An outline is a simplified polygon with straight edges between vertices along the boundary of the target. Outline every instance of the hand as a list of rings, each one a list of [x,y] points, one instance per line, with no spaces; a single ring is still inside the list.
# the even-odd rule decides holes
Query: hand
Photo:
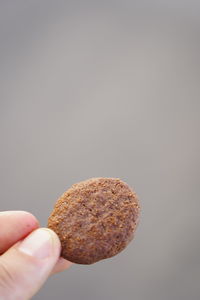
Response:
[[[10,211],[6,212],[0,212],[0,292],[0,300],[26,300],[31,298],[39,289],[46,280],[50,274],[58,272],[68,268],[71,264],[70,262],[60,258],[60,251],[61,249],[60,242],[57,236],[52,230],[45,228],[39,228],[39,224],[35,217],[28,212],[18,211]]]

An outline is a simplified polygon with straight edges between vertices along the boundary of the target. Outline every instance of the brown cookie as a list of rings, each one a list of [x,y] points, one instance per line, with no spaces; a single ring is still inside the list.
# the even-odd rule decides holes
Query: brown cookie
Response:
[[[140,208],[136,194],[131,190],[127,184],[116,178],[94,178],[72,185],[57,201],[53,211],[48,220],[48,227],[55,231],[59,237],[61,242],[62,248],[61,256],[70,261],[80,264],[91,264],[103,259],[111,257],[123,250],[132,239],[137,223]]]

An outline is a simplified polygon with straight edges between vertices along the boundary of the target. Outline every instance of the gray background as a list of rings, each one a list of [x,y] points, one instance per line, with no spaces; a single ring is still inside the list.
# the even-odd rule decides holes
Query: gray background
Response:
[[[135,189],[141,201],[142,211],[140,223],[134,240],[127,249],[115,258],[89,266],[74,265],[70,270],[51,278],[33,299],[106,300],[198,300],[200,296],[200,216],[199,161],[200,65],[200,2],[195,0],[141,1],[40,1],[14,1],[0,0],[0,9],[0,182],[1,210],[17,209],[32,211],[44,227],[56,199],[73,183],[95,176],[120,177]]]

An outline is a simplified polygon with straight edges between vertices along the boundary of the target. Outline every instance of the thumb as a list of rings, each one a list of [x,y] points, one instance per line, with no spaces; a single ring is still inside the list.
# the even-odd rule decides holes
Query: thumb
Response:
[[[31,298],[39,289],[44,282],[48,277],[57,261],[60,255],[60,242],[56,234],[51,229],[42,228],[34,231],[22,241],[21,241],[16,244],[0,257],[0,300],[26,300]]]

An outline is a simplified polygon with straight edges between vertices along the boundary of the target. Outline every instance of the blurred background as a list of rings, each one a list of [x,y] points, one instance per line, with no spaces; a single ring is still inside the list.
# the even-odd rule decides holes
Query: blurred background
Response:
[[[199,131],[200,119],[200,2],[195,0],[159,0],[60,1],[40,0],[14,1],[0,0],[0,7],[0,196],[1,210],[27,210],[34,214],[44,226],[56,200],[71,184],[92,177],[119,177],[133,187],[139,196],[142,208],[140,223],[133,242],[119,256],[88,266],[74,265],[70,270],[51,277],[33,300],[51,299],[91,300],[200,300],[200,220],[199,216],[200,206],[200,161],[199,157],[200,147]]]

